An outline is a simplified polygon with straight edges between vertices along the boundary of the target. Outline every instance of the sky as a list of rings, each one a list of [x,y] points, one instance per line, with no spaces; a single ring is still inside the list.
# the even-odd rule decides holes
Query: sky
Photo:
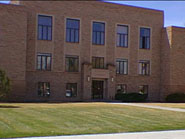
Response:
[[[109,2],[121,4],[125,4],[129,5],[142,7],[155,9],[162,10],[164,11],[165,19],[165,26],[170,26],[172,25],[177,26],[181,26],[185,27],[185,1],[125,1],[121,0],[119,1],[107,1]],[[6,1],[0,1],[0,2],[5,3],[9,3],[9,1],[8,0]]]

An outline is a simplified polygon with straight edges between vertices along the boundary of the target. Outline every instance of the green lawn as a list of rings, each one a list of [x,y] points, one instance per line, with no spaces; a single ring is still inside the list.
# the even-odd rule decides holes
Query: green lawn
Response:
[[[175,108],[185,109],[185,103],[143,103],[147,105],[158,106],[166,107]]]
[[[164,130],[185,129],[185,113],[181,112],[166,111],[162,110],[144,108],[129,106],[116,105],[103,103],[75,103],[53,104],[34,103],[32,104],[16,104],[14,103],[10,104],[0,104],[0,138],[11,137],[41,136],[58,135],[84,134],[105,133],[131,132],[140,131],[151,131]]]

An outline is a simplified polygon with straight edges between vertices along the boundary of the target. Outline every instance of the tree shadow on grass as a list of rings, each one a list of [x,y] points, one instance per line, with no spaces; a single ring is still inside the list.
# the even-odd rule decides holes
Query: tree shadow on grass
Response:
[[[21,108],[17,106],[6,106],[8,105],[1,106],[0,104],[0,109],[3,108]]]

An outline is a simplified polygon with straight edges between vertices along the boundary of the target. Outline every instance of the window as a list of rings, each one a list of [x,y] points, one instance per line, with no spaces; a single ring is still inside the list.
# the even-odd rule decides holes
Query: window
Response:
[[[37,56],[37,69],[40,70],[49,70],[47,71],[51,70],[51,54],[43,54],[39,53]]]
[[[79,60],[78,56],[66,56],[66,71],[71,72],[78,72],[79,70]]]
[[[93,68],[99,69],[103,69],[104,67],[104,58],[102,57],[93,57],[92,60],[92,64]]]
[[[139,74],[142,75],[149,75],[150,73],[150,61],[140,61],[139,64]]]
[[[118,25],[117,28],[117,46],[122,47],[128,47],[128,26],[122,25]]]
[[[127,85],[125,84],[118,84],[117,87],[117,93],[127,93]]]
[[[67,83],[66,88],[66,97],[76,97],[77,95],[77,83]]]
[[[150,29],[148,28],[140,28],[140,48],[143,49],[150,49]]]
[[[116,62],[116,73],[119,74],[128,74],[128,60],[122,59],[117,59]]]
[[[52,17],[50,16],[39,15],[38,18],[38,39],[41,40],[52,40]]]
[[[39,82],[38,85],[38,95],[44,97],[49,97],[50,95],[50,83],[48,82]]]
[[[148,85],[143,85],[139,86],[139,93],[144,94],[148,94]]]
[[[104,45],[105,39],[105,24],[100,22],[93,22],[93,37],[92,41],[93,39],[93,44],[100,45]]]
[[[66,42],[78,43],[79,41],[79,32],[80,24],[79,26],[80,22],[81,21],[74,19],[67,19],[66,26]]]

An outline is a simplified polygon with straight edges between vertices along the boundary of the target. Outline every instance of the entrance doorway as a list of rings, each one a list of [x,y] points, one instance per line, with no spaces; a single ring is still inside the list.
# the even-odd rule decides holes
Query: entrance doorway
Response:
[[[103,99],[104,85],[104,81],[94,80],[92,82],[92,99]]]

